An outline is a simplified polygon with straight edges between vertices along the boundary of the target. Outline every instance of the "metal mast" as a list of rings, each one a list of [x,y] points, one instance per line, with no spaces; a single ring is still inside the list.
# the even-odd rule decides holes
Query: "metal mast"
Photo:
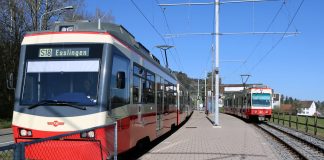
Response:
[[[215,77],[215,105],[214,122],[214,126],[219,126],[219,3],[220,5],[219,0],[215,0],[215,13],[214,11],[215,17],[215,72],[216,70]]]
[[[199,106],[200,108],[199,104],[200,105],[199,103],[200,101],[200,97],[199,86],[199,79],[198,77],[198,81],[197,94],[197,110],[199,110]]]

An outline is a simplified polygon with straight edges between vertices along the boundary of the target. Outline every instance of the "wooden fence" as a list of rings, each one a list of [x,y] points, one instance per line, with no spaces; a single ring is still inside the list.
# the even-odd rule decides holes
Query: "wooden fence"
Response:
[[[295,129],[299,131],[305,132],[311,134],[322,137],[324,137],[324,117],[311,116],[293,115],[286,113],[277,112],[273,112],[270,121],[281,125]]]

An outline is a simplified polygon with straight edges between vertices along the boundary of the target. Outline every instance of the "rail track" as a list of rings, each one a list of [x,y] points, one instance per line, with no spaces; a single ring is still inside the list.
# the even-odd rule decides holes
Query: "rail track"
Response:
[[[14,133],[3,133],[5,134],[0,134],[0,138],[2,136],[12,135]]]
[[[13,140],[13,134],[11,129],[0,129],[0,147],[3,146],[14,143]]]
[[[288,131],[282,128],[267,124],[268,123],[258,123],[260,124],[255,124],[257,127],[261,129],[265,132],[270,135],[285,146],[298,157],[301,159],[322,160],[324,159],[324,141],[322,141],[313,137],[306,137],[309,136],[304,134],[298,133],[291,133],[296,131]]]

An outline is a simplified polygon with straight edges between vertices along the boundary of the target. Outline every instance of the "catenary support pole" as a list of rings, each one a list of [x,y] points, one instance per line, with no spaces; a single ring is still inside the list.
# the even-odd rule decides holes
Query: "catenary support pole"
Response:
[[[203,93],[205,93],[204,97],[205,103],[204,102],[205,110],[206,112],[207,108],[207,86],[206,88],[207,82],[207,71],[205,71],[205,92]]]
[[[215,0],[215,36],[215,73],[215,105],[214,122],[214,126],[218,126],[220,125],[219,122],[219,3],[220,5],[219,0]]]
[[[199,110],[199,79],[198,77],[198,81],[197,94],[197,110]]]

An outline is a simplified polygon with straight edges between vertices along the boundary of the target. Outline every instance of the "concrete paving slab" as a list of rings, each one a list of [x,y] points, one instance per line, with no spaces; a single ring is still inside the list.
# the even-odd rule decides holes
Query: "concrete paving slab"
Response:
[[[223,159],[255,159],[259,160],[262,159],[269,160],[280,159],[276,153],[272,149],[269,143],[249,124],[235,117],[224,114],[220,114],[220,127],[214,128],[211,122],[207,119],[205,114],[198,111],[195,111],[188,122],[176,132],[156,146],[140,158],[138,159],[145,160],[200,160]]]

